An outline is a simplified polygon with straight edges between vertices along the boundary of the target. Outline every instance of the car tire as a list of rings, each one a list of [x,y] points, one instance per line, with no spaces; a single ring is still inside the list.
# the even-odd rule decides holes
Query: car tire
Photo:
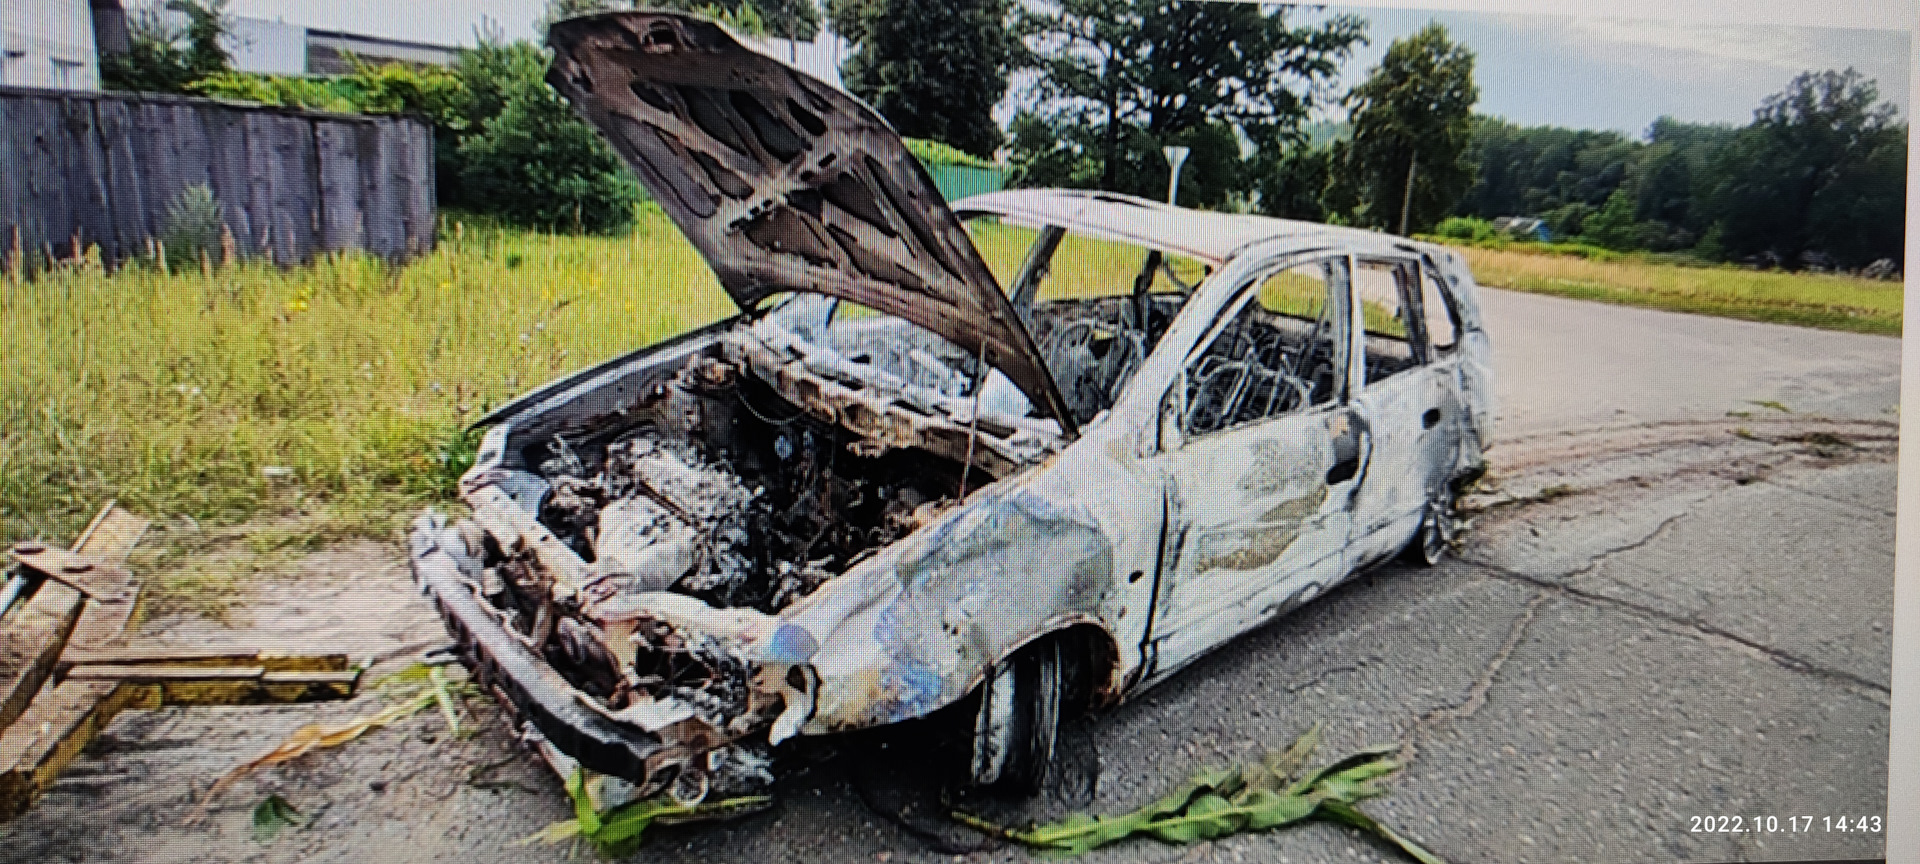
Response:
[[[1410,563],[1424,567],[1434,567],[1445,557],[1454,540],[1456,515],[1455,508],[1455,494],[1450,484],[1442,486],[1429,500],[1417,531],[1404,552],[1403,558]]]
[[[975,717],[969,781],[974,785],[1022,795],[1038,794],[1052,770],[1067,686],[1064,652],[1060,639],[1045,638],[995,665],[981,687],[979,708]]]

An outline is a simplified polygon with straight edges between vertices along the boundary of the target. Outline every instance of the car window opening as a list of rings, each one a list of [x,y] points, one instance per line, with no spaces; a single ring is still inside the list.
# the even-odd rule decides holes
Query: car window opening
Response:
[[[1044,363],[1078,424],[1085,425],[1113,406],[1208,270],[1198,261],[1152,249],[1072,234],[1054,225],[1038,231],[988,219],[973,219],[968,226],[993,275],[1008,288],[1013,306],[1031,332]]]
[[[1412,295],[1416,289],[1416,271],[1410,263],[1392,260],[1362,259],[1358,263],[1354,278],[1355,295],[1360,304],[1364,331],[1364,353],[1366,382],[1377,382],[1420,365],[1425,346],[1418,341],[1420,331],[1415,323]]]
[[[1188,365],[1183,378],[1185,401],[1181,432],[1190,439],[1249,423],[1333,404],[1342,390],[1347,326],[1342,312],[1348,265],[1345,258],[1335,258],[1291,267],[1263,278],[1239,312]]]

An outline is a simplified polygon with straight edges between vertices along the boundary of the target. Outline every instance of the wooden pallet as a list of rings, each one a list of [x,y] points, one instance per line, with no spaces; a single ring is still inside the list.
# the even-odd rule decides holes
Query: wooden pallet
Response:
[[[139,604],[139,587],[125,563],[150,523],[108,503],[69,551],[32,543],[18,544],[10,553],[17,572],[27,575],[32,592],[0,622],[13,646],[33,646],[0,689],[0,822],[23,813],[120,711],[182,705],[244,705],[342,699],[354,694],[360,673],[344,654],[291,655],[244,651],[202,651],[142,648],[127,643]]]

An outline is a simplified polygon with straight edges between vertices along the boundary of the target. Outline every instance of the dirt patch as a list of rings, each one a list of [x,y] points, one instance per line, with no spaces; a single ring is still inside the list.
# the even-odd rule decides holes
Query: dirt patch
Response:
[[[141,628],[143,643],[174,647],[221,648],[233,646],[290,651],[338,651],[356,660],[378,664],[373,673],[449,640],[439,619],[412,583],[401,547],[365,539],[333,544],[294,561],[283,575],[247,580],[231,608],[218,618],[192,611],[176,610],[152,617]]]
[[[380,711],[396,697],[371,685],[347,702],[292,706],[171,709],[122,713],[29,814],[0,828],[0,861],[300,861],[324,859],[340,848],[380,849],[387,860],[429,860],[451,856],[471,823],[517,840],[566,815],[566,798],[550,772],[516,741],[512,726],[490,698],[465,699],[466,733],[454,737],[439,711],[426,710],[337,749],[318,751],[243,778],[210,804],[204,822],[189,821],[213,782],[234,767],[271,749],[296,729],[308,723],[338,723]],[[201,649],[236,647],[294,651],[338,651],[371,665],[368,684],[449,640],[438,617],[413,585],[399,546],[359,539],[328,546],[294,561],[283,575],[247,580],[228,615],[218,618],[186,610],[151,617],[141,627],[142,644]],[[287,829],[269,844],[254,839],[251,809],[269,795],[280,795],[308,820],[305,827]]]

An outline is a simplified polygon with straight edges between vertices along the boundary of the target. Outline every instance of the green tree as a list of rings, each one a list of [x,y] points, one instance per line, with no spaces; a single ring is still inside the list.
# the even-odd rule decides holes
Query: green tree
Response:
[[[1718,240],[1732,256],[1770,256],[1788,268],[1797,268],[1829,256],[1837,266],[1856,267],[1882,257],[1900,260],[1905,220],[1906,125],[1898,123],[1893,105],[1880,101],[1876,83],[1850,68],[1844,71],[1806,72],[1794,78],[1782,92],[1769,96],[1755,112],[1755,118],[1715,160],[1709,206],[1721,230]]]
[[[692,12],[718,20],[735,30],[755,36],[774,36],[800,41],[812,41],[818,33],[819,13],[812,0],[549,0],[540,22],[542,28],[556,21],[599,12],[649,8]]]
[[[184,25],[175,24],[160,8],[142,8],[129,23],[129,51],[107,55],[101,58],[102,87],[112,90],[185,94],[193,81],[229,70],[232,58],[219,43],[228,26],[225,11],[228,0],[169,0],[163,8],[186,18]]]
[[[828,18],[836,32],[853,43],[857,50],[841,64],[846,89],[870,103],[903,135],[937,140],[980,157],[991,157],[1004,139],[991,111],[1006,91],[1008,66],[1016,45],[1007,28],[1009,0],[828,0]]]
[[[1357,44],[1364,44],[1365,20],[1341,14],[1312,25],[1293,26],[1288,7],[1164,0],[1062,0],[1048,5],[1021,5],[1015,12],[1015,31],[1025,50],[1022,65],[1040,73],[1029,95],[1036,106],[1024,137],[1016,129],[1015,164],[1045,166],[1074,165],[1073,183],[1157,198],[1164,194],[1168,168],[1159,148],[1175,143],[1196,148],[1181,181],[1182,203],[1217,206],[1241,183],[1249,167],[1238,156],[1243,140],[1270,160],[1303,139],[1300,128],[1317,93],[1324,89]],[[1230,138],[1232,159],[1220,150]]]
[[[1451,41],[1445,27],[1432,22],[1421,31],[1391,43],[1380,65],[1348,95],[1354,134],[1341,150],[1334,181],[1351,189],[1347,197],[1356,202],[1352,215],[1363,224],[1406,231],[1431,225],[1450,213],[1473,181],[1473,164],[1465,158],[1471,130],[1472,108],[1479,95],[1473,80],[1474,54]]]
[[[1623,185],[1612,194],[1598,211],[1584,219],[1581,229],[1581,236],[1586,242],[1612,249],[1625,251],[1637,248],[1641,245],[1635,214],[1636,200],[1631,191]]]
[[[458,70],[466,84],[469,99],[466,118],[471,127],[454,149],[459,183],[451,200],[442,189],[442,199],[521,225],[565,230],[610,231],[631,223],[633,206],[641,199],[641,192],[625,166],[595,129],[578,119],[569,104],[543,81],[548,59],[546,52],[528,42],[504,43],[484,40],[478,48],[463,52]]]
[[[1325,194],[1330,176],[1333,151],[1331,147],[1294,146],[1288,148],[1276,159],[1259,159],[1253,174],[1262,212],[1272,216],[1318,222],[1327,221]]]

